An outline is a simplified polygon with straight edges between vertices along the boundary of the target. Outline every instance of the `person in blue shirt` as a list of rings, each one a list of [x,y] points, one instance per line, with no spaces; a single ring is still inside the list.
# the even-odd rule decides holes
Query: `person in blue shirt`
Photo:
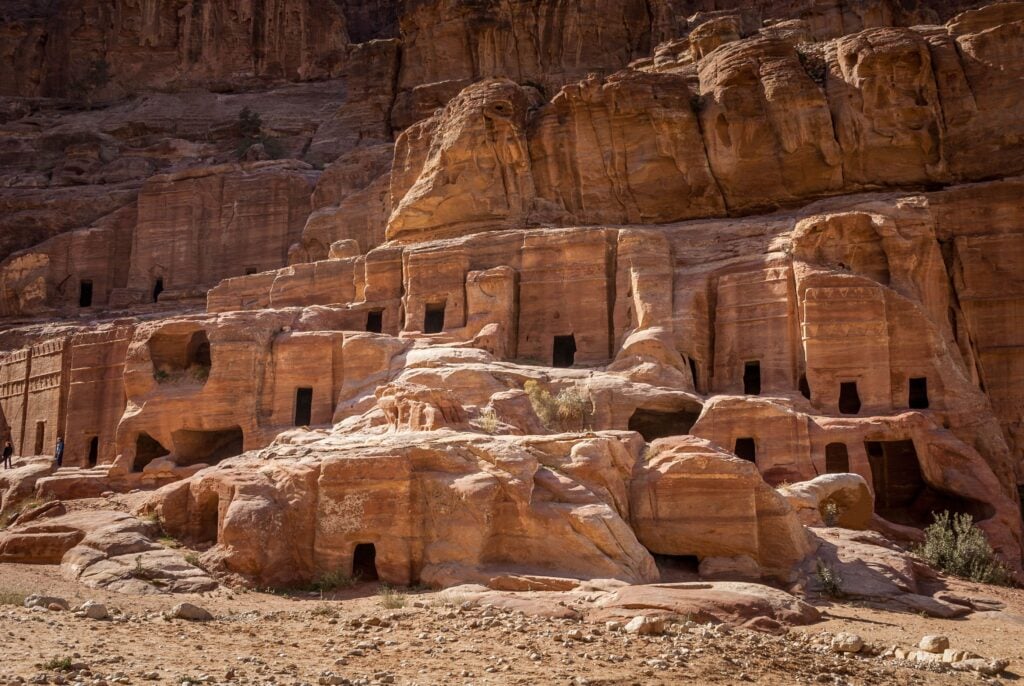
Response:
[[[63,437],[58,437],[57,439],[55,451],[55,460],[57,468],[59,468],[62,466],[62,462],[64,447]]]

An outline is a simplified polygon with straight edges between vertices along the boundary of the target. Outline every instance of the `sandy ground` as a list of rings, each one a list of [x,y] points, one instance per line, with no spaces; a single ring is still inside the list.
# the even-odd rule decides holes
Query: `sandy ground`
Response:
[[[131,596],[95,590],[63,579],[58,567],[0,564],[0,601],[35,592],[63,597],[73,604],[95,599],[123,613],[124,619],[96,621],[65,612],[34,610],[0,603],[0,684],[23,682],[111,686],[115,684],[219,683],[276,686],[311,684],[659,684],[704,683],[948,684],[986,681],[974,674],[942,673],[905,666],[890,659],[839,656],[821,645],[822,632],[853,631],[872,644],[912,646],[925,634],[947,634],[954,647],[1012,661],[999,682],[1012,683],[1024,669],[1024,591],[960,584],[954,591],[999,599],[1007,604],[1006,612],[974,615],[964,620],[942,620],[845,604],[822,607],[828,620],[779,637],[741,630],[726,631],[674,623],[665,636],[636,636],[607,631],[604,625],[463,606],[460,598],[444,592],[407,592],[403,607],[387,608],[376,584],[364,584],[326,598],[308,593],[285,595],[223,589],[203,596]],[[185,599],[211,611],[217,619],[203,623],[164,619],[162,613]],[[75,665],[71,670],[45,669],[47,663],[67,657]]]

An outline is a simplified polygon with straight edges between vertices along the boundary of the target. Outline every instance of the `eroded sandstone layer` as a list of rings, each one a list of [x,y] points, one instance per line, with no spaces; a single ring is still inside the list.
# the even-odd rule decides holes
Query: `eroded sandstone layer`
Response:
[[[822,517],[907,542],[941,510],[970,513],[1009,569],[1022,573],[1021,487],[1024,472],[1024,3],[857,2],[823,6],[808,3],[352,1],[97,3],[15,3],[2,20],[0,80],[0,430],[14,442],[17,469],[0,477],[0,511],[16,513],[30,497],[67,502],[142,489],[153,492],[136,512],[81,515],[58,504],[31,510],[0,536],[0,560],[62,564],[68,577],[128,589],[124,544],[150,557],[169,585],[195,589],[217,582],[156,542],[149,523],[201,550],[204,570],[261,586],[295,586],[327,572],[374,575],[390,583],[562,589],[566,578],[656,582],[674,566],[692,564],[704,578],[805,583],[819,560],[877,559],[905,581],[860,583],[862,597],[898,597],[911,609],[952,617],[960,610],[918,591],[914,564],[874,533],[846,541]],[[65,444],[62,469],[45,459],[60,436]]]

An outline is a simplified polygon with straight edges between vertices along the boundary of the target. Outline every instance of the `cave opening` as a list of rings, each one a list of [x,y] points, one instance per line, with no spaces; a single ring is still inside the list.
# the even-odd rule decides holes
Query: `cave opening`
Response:
[[[756,443],[754,437],[741,437],[736,439],[734,446],[734,454],[738,457],[745,460],[756,463]]]
[[[295,396],[294,421],[294,426],[309,426],[311,422],[313,391],[312,387],[301,387],[296,389]]]
[[[136,442],[136,452],[133,464],[133,472],[142,472],[147,465],[156,459],[168,455],[169,451],[160,443],[145,432],[140,432],[137,437]]]
[[[914,409],[927,409],[929,405],[927,378],[923,377],[909,378],[908,401],[909,408]]]
[[[840,390],[838,406],[840,414],[847,414],[854,415],[858,414],[861,408],[861,402],[856,381],[840,382]]]
[[[557,367],[565,368],[573,366],[577,348],[574,335],[554,336],[553,341],[552,366]]]
[[[90,467],[94,467],[98,464],[99,446],[99,436],[93,436],[90,440],[89,444],[88,463]]]
[[[175,465],[180,466],[188,466],[196,464],[214,465],[227,458],[242,454],[244,445],[244,435],[239,425],[229,428],[217,430],[199,430],[181,429],[172,433],[172,438],[175,456]]]
[[[761,392],[761,370],[759,361],[749,361],[744,363],[743,386],[745,395],[759,395]]]
[[[364,581],[374,581],[379,578],[376,563],[376,553],[375,544],[371,543],[360,543],[355,546],[353,555],[352,570],[352,578]]]
[[[81,280],[79,284],[79,307],[85,308],[92,306],[93,300],[93,282],[90,280]]]
[[[423,328],[423,334],[433,334],[443,332],[445,324],[445,316],[446,302],[426,304]]]
[[[164,290],[164,281],[162,277],[160,277],[155,280],[154,285],[152,291],[152,302],[157,303],[160,295]]]
[[[834,442],[826,445],[825,452],[825,457],[826,473],[849,473],[849,461],[848,450],[846,444],[841,442]]]
[[[685,581],[693,581],[698,577],[700,560],[697,555],[674,555],[651,553],[660,574],[662,582]]]
[[[45,432],[46,422],[45,421],[37,421],[36,426],[34,452],[35,455],[42,455],[45,441]]]
[[[641,408],[637,408],[630,418],[628,424],[629,430],[639,432],[646,442],[650,442],[656,439],[671,436],[688,434],[699,416],[700,410],[657,411]]]
[[[917,452],[912,439],[884,441],[864,441],[871,470],[875,494],[875,511],[884,518],[895,523],[920,528],[930,525],[933,520],[932,513],[946,511],[969,514],[977,521],[991,517],[994,513],[993,507],[985,503],[935,489],[924,480]]]
[[[383,310],[379,309],[367,311],[367,316],[365,328],[366,332],[378,333],[382,333],[383,327]]]

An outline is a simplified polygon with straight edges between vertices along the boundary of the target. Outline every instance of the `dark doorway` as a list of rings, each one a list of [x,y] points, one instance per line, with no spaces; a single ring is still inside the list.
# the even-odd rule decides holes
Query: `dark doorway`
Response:
[[[574,335],[568,335],[566,336],[554,336],[553,343],[552,366],[565,368],[573,366],[575,355],[577,349]]]
[[[927,382],[927,377],[909,378],[909,407],[912,409],[927,409],[929,405]]]
[[[841,382],[840,387],[839,404],[839,412],[842,414],[849,414],[853,415],[858,414],[861,408],[861,403],[857,387],[857,382],[853,381],[851,382]]]
[[[152,299],[153,303],[158,302],[159,295],[164,291],[164,281],[162,277],[155,279],[155,282],[152,293]]]
[[[303,387],[296,389],[295,399],[294,422],[294,426],[309,426],[311,423],[311,417],[313,393],[313,388]]]
[[[905,511],[910,508],[925,486],[915,448],[912,440],[900,440],[898,441],[866,441],[865,445],[873,478],[876,500],[876,509],[882,516],[895,521],[905,518]]]
[[[367,332],[382,333],[383,325],[383,310],[371,310],[367,312],[366,326],[365,329]]]
[[[99,440],[98,436],[93,436],[90,441],[89,446],[88,463],[90,467],[94,467],[98,464],[99,446]]]
[[[92,306],[93,296],[93,282],[90,280],[80,280],[79,306],[84,308]]]
[[[759,395],[761,391],[761,373],[759,361],[749,361],[744,364],[743,384],[744,388],[744,394],[751,395]]]
[[[699,569],[700,559],[694,555],[670,555],[651,553],[660,574],[662,582],[691,582],[699,579]]]
[[[827,444],[825,451],[826,473],[849,473],[849,460],[847,447],[844,443],[838,442]]]
[[[445,312],[446,304],[444,302],[429,304],[426,306],[424,320],[423,333],[428,334],[440,333],[444,330],[445,322]]]
[[[921,528],[933,522],[932,513],[946,511],[969,514],[977,521],[991,517],[995,513],[991,505],[952,494],[939,491],[929,486],[924,480],[913,441],[908,439],[893,441],[866,441],[865,445],[871,469],[875,493],[875,509],[878,514],[888,520],[899,524]]]
[[[254,275],[258,273],[258,269],[255,267],[248,267],[246,268],[245,269],[245,275]]]
[[[244,445],[244,435],[240,427],[236,426],[225,429],[213,430],[190,430],[184,429],[173,432],[172,437],[175,456],[175,464],[179,466],[188,466],[196,464],[205,464],[214,465],[227,458],[242,454]]]
[[[34,455],[42,455],[43,453],[45,437],[45,421],[39,421],[36,423],[35,446]]]
[[[374,581],[379,579],[376,564],[376,552],[374,543],[361,543],[356,545],[353,555],[352,578],[364,581]]]
[[[666,412],[637,408],[630,418],[628,425],[629,430],[639,432],[647,443],[662,437],[688,434],[699,416],[699,410],[695,411],[683,410]]]
[[[755,439],[751,437],[742,437],[736,439],[734,447],[734,453],[740,458],[752,462],[756,462],[756,446]]]
[[[811,392],[807,378],[805,374],[802,374],[799,378],[798,386],[800,394],[804,397],[809,400],[811,399]]]
[[[692,358],[688,358],[688,362],[691,373],[694,389],[696,392],[700,392],[699,389],[699,378],[698,369],[696,361]]]
[[[133,465],[133,472],[142,472],[145,467],[155,459],[168,455],[169,451],[163,447],[160,443],[144,432],[138,435],[136,442],[136,453]]]

